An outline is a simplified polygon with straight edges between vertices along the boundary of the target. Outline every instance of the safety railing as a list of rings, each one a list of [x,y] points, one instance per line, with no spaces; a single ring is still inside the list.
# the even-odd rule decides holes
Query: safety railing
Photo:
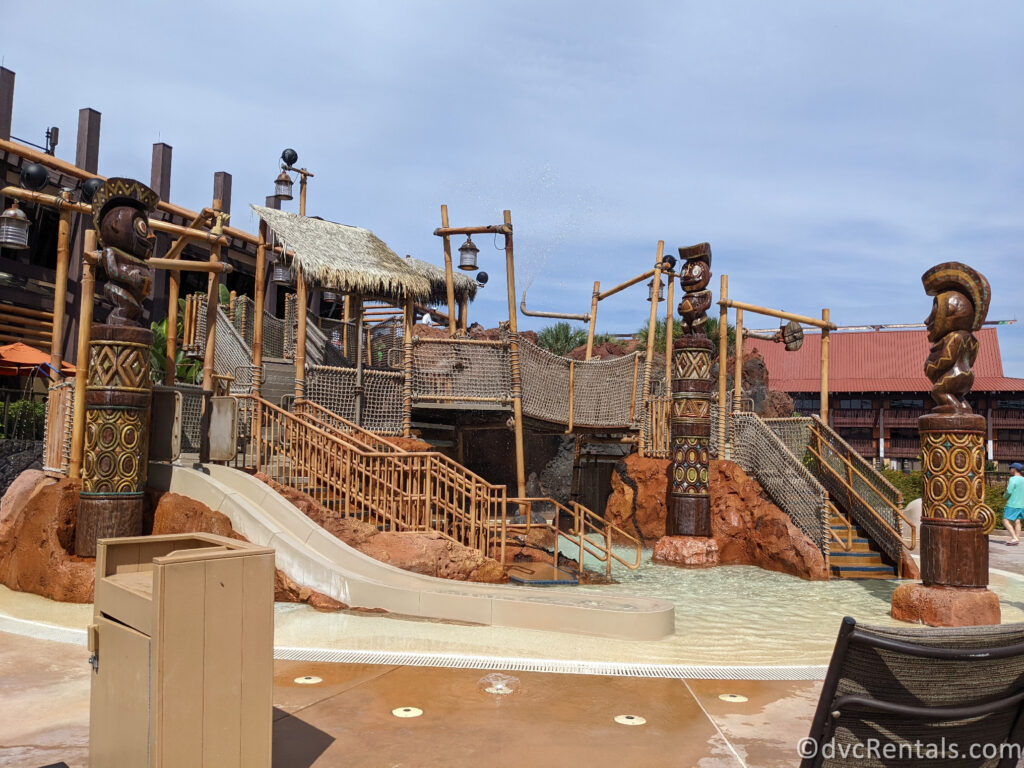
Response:
[[[672,400],[671,395],[652,395],[648,398],[646,412],[647,416],[644,428],[641,432],[641,437],[644,455],[653,458],[671,458],[671,440],[670,417]]]
[[[290,408],[291,412],[310,423],[328,431],[332,431],[345,439],[350,439],[362,447],[381,452],[399,452],[399,448],[375,433],[367,430],[342,417],[312,400],[303,399],[292,401]]]
[[[852,548],[853,535],[854,531],[853,526],[849,519],[830,501],[826,501],[826,507],[831,516],[830,518],[829,537],[835,542],[846,552],[850,552]],[[836,519],[840,522],[837,524],[845,526],[846,541],[832,528]]]
[[[901,563],[904,548],[914,549],[916,545],[917,527],[903,515],[901,494],[836,433],[815,416],[810,423],[810,439],[807,449],[818,469],[818,478],[829,492],[831,500],[856,523],[864,527],[874,542],[897,564]],[[908,527],[910,538],[909,543],[904,539],[902,528],[903,523]]]

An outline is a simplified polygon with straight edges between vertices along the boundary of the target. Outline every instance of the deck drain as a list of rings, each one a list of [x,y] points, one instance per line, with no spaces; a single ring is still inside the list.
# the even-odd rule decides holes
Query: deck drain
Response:
[[[747,702],[748,698],[739,694],[727,693],[719,696],[719,699],[727,702],[738,703]]]
[[[646,724],[646,719],[640,716],[632,715],[619,715],[614,718],[615,723],[631,726],[637,726]]]
[[[315,676],[308,675],[295,678],[294,681],[296,684],[307,685],[313,685],[318,684],[322,682],[322,678]]]
[[[488,694],[497,695],[510,695],[515,693],[519,690],[520,684],[519,678],[499,673],[492,673],[482,677],[478,683],[479,688]]]
[[[392,710],[392,714],[396,717],[401,718],[411,718],[420,716],[424,713],[421,709],[414,707],[401,707]]]

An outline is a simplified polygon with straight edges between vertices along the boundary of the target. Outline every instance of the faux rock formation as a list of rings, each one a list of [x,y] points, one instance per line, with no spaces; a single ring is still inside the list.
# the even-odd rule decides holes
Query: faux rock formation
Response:
[[[786,514],[767,499],[761,486],[737,465],[728,461],[712,460],[710,467],[712,540],[717,548],[719,564],[738,564],[753,565],[810,580],[827,580],[828,573],[823,556],[811,540],[794,525]],[[669,461],[641,457],[633,454],[618,464],[612,478],[612,492],[605,510],[605,518],[642,538],[649,545],[657,545],[663,534],[665,517],[664,484]],[[667,543],[661,545],[661,552],[677,551]]]
[[[944,627],[992,625],[1001,623],[1001,612],[997,595],[986,588],[973,589],[936,586],[929,587],[919,583],[901,584],[893,593],[891,614],[893,618],[913,623],[923,623],[931,626]]]

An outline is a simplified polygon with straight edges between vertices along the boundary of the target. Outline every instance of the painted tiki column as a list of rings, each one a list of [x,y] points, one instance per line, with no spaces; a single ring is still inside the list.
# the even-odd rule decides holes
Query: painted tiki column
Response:
[[[711,277],[711,250],[707,242],[679,250],[680,257],[685,261],[680,280],[685,293],[678,309],[685,328],[684,334],[674,342],[671,415],[671,461],[667,498],[666,536],[712,536],[709,494],[711,364],[712,342],[707,338],[703,328],[707,318],[705,313],[711,304],[711,292],[706,289]]]
[[[96,194],[93,201],[93,220],[101,250],[99,265],[107,276],[103,294],[114,306],[105,323],[92,325],[86,397],[86,421],[82,484],[75,536],[75,554],[94,557],[98,538],[140,535],[142,530],[143,499],[148,460],[148,437],[152,384],[149,361],[153,338],[151,330],[139,326],[142,304],[152,285],[152,270],[145,264],[153,248],[147,214],[156,208],[158,195],[138,181],[111,177]]]
[[[973,365],[978,353],[978,342],[972,332],[981,328],[987,313],[991,292],[986,278],[967,265],[954,262],[936,265],[921,277],[927,294],[934,297],[932,312],[926,320],[931,348],[924,369],[931,382],[935,407],[919,419],[923,462],[924,492],[921,525],[921,574],[925,586],[983,587],[988,584],[988,535],[995,523],[994,513],[984,505],[985,417],[974,413],[965,399],[974,382]]]

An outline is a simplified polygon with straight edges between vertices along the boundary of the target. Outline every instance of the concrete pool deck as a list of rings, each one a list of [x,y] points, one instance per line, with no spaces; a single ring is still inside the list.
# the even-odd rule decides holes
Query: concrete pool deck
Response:
[[[469,766],[617,766],[628,765],[726,768],[791,766],[797,762],[796,743],[807,734],[821,684],[817,681],[756,681],[663,679],[513,672],[520,682],[519,692],[507,697],[488,694],[478,687],[485,671],[405,666],[276,661],[274,670],[274,766],[282,768]],[[72,768],[87,767],[90,670],[86,648],[0,632],[0,766],[32,768],[63,761]],[[424,712],[419,718],[397,718],[391,710],[415,706]],[[647,720],[640,726],[619,725],[614,717],[629,714]],[[299,685],[293,680],[309,674],[323,679],[319,685]],[[737,693],[747,701],[725,701],[719,696]]]

